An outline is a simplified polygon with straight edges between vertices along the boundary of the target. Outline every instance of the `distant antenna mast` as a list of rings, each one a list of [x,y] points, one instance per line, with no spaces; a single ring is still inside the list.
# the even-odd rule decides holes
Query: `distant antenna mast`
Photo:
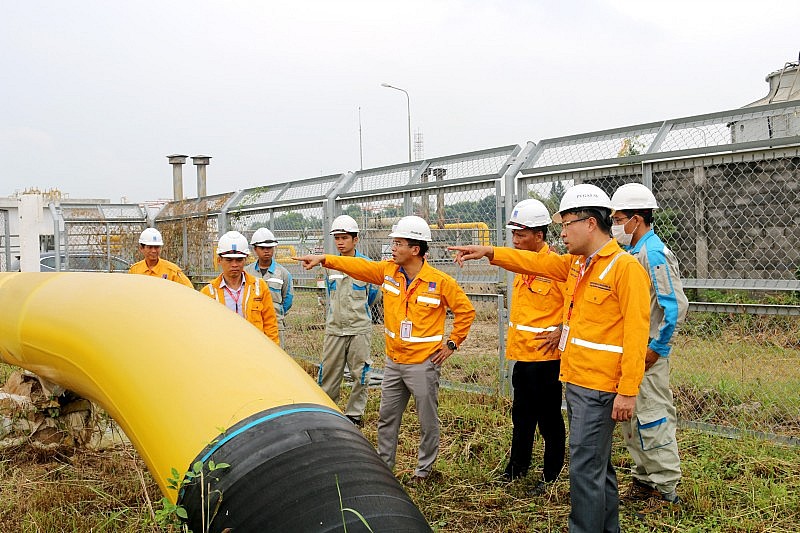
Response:
[[[414,161],[420,161],[424,159],[424,146],[423,133],[418,129],[414,134]]]

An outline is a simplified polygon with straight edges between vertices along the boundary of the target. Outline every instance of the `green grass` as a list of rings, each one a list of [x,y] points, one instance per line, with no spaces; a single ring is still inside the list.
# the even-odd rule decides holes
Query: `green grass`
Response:
[[[694,314],[676,342],[672,367],[672,382],[680,419],[800,438],[800,328],[796,319]],[[534,452],[534,468],[529,477],[507,486],[494,481],[504,468],[511,440],[510,399],[443,389],[440,400],[441,448],[433,481],[406,489],[437,532],[464,532],[565,531],[569,509],[569,489],[566,470],[548,493],[534,497],[527,495],[538,479],[542,450],[538,440]],[[0,532],[161,532],[152,517],[161,495],[134,449],[128,447],[96,452],[87,450],[44,452],[25,447],[0,451]],[[675,512],[666,510],[637,518],[638,506],[621,506],[621,519],[623,531],[800,532],[800,449],[744,436],[735,440],[682,428],[678,435],[684,478],[678,490],[685,503]],[[484,304],[465,344],[444,364],[443,379],[472,384],[499,387],[496,310]],[[314,294],[303,292],[288,318],[287,349],[310,374],[315,376],[324,334],[324,313]],[[403,483],[413,474],[419,434],[412,401],[401,428],[396,476]],[[630,459],[619,436],[615,437],[613,455],[622,491],[629,483]],[[363,428],[366,438],[375,445],[379,390],[372,389]],[[372,344],[376,367],[383,367],[383,325],[375,326]],[[10,367],[0,364],[0,376],[6,377]],[[347,401],[346,389],[339,405]]]
[[[442,428],[441,448],[433,480],[423,485],[406,486],[408,492],[437,532],[464,532],[565,531],[569,509],[569,489],[566,470],[550,491],[534,498],[527,494],[538,479],[542,450],[538,439],[534,451],[534,467],[528,477],[507,486],[494,481],[505,466],[511,438],[510,401],[501,397],[442,390],[440,405]],[[0,461],[0,531],[44,532],[85,531],[159,532],[151,514],[161,495],[134,450],[130,447],[99,452],[80,450],[70,454],[32,451],[29,447],[3,451]],[[637,507],[621,506],[621,518],[623,531],[667,531],[800,532],[800,449],[752,439],[729,439],[688,430],[678,431],[684,478],[678,490],[685,502],[677,512],[664,511],[636,518]],[[404,483],[414,471],[419,428],[412,403],[402,425],[396,476]],[[622,491],[628,485],[630,460],[620,437],[615,437],[613,457]],[[363,434],[375,444],[379,390],[371,390]]]

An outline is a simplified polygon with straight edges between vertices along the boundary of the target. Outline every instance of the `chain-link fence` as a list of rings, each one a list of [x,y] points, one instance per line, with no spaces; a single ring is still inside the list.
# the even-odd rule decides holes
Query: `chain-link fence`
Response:
[[[146,215],[140,206],[128,204],[62,204],[51,204],[50,208],[54,222],[54,235],[53,252],[42,253],[41,262],[44,270],[63,271],[89,271],[126,272],[130,264],[138,260],[137,243],[139,234],[147,225]]]
[[[172,202],[165,205],[154,219],[154,227],[161,232],[164,242],[161,256],[178,264],[198,288],[215,276],[214,250],[216,242],[221,232],[219,220],[223,217],[224,208],[235,195],[233,192],[224,194]]]
[[[293,274],[296,303],[287,316],[287,351],[309,367],[319,361],[324,331],[325,294],[321,270],[306,272],[290,257],[307,253],[336,252],[327,230],[334,216],[345,213],[356,219],[361,229],[358,250],[377,261],[391,256],[389,232],[399,218],[413,213],[428,220],[432,229],[430,263],[454,277],[468,293],[479,313],[466,342],[443,370],[445,380],[472,390],[498,391],[507,384],[507,369],[503,357],[510,275],[482,261],[469,262],[462,270],[453,264],[447,245],[471,243],[507,245],[506,218],[515,202],[535,196],[555,212],[565,189],[576,183],[594,183],[611,195],[618,186],[634,181],[652,187],[661,209],[656,211],[655,229],[680,260],[684,285],[691,301],[690,314],[675,343],[672,378],[680,419],[689,425],[766,433],[796,443],[800,437],[800,231],[796,222],[800,184],[800,103],[787,102],[529,143],[526,147],[508,146],[434,159],[256,187],[235,193],[168,203],[153,222],[165,237],[163,256],[181,265],[198,287],[217,275],[214,250],[219,234],[234,228],[249,238],[259,226],[271,229],[279,242],[276,260]],[[61,206],[56,241],[73,250],[95,249],[130,262],[137,257],[136,235],[147,225],[144,214],[127,206]],[[372,348],[376,366],[382,366],[384,348],[381,303],[374,306],[375,326]],[[547,236],[552,247],[563,251],[557,225]]]
[[[800,104],[794,102],[766,106],[542,141],[524,163],[517,190],[518,198],[537,197],[554,207],[563,190],[575,183],[593,183],[611,195],[622,183],[639,182],[651,187],[661,208],[656,211],[654,228],[679,259],[684,285],[691,302],[689,317],[676,341],[672,364],[672,381],[679,416],[685,424],[702,427],[734,428],[772,434],[797,443],[800,435],[800,291],[800,230],[796,221],[800,183]]]

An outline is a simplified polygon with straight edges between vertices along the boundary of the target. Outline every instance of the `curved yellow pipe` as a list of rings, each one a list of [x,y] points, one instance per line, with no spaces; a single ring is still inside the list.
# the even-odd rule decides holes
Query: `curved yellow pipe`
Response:
[[[1,273],[0,278],[0,356],[6,362],[29,370],[100,404],[123,429],[145,461],[163,494],[175,502],[178,495],[166,488],[171,469],[185,471],[203,449],[223,431],[251,415],[279,406],[305,402],[339,410],[314,381],[286,354],[257,329],[215,301],[181,285],[146,276],[88,273]]]

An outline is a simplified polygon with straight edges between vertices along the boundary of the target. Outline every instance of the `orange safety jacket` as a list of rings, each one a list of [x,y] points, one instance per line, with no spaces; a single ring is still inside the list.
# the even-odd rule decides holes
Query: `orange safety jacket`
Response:
[[[562,322],[562,314],[564,309],[565,289],[564,284],[544,276],[532,274],[515,274],[506,344],[506,359],[529,362],[556,360],[561,356],[560,350],[552,350],[547,354],[542,348],[543,340],[537,340],[536,336],[542,333],[555,330]],[[534,253],[545,254],[552,253],[546,243],[541,250]]]
[[[142,260],[132,265],[129,269],[129,273],[143,275],[165,279],[182,284],[190,288],[194,289],[193,285],[178,265],[166,260],[159,258],[158,262],[152,269],[147,267],[146,261]]]
[[[645,354],[648,341],[650,304],[649,279],[645,270],[634,257],[623,250],[614,239],[610,239],[594,256],[581,277],[581,267],[586,261],[585,256],[544,254],[505,248],[494,248],[494,264],[518,273],[541,274],[566,283],[565,308],[565,324],[570,327],[565,349],[561,356],[560,375],[561,381],[596,390],[636,396],[644,373]]]
[[[447,307],[452,310],[454,317],[453,326],[449,337],[458,346],[465,340],[475,315],[475,310],[463,290],[454,279],[425,262],[420,271],[407,288],[405,275],[392,260],[376,262],[356,257],[325,255],[323,266],[343,272],[354,278],[381,286],[383,295],[385,340],[387,356],[394,362],[402,364],[421,364],[439,350],[443,342]],[[409,338],[401,338],[401,321],[408,319],[413,324]]]
[[[242,307],[245,319],[259,329],[273,341],[279,345],[279,330],[270,292],[269,287],[263,279],[255,277],[247,272],[242,272],[245,282],[242,294],[243,300]],[[212,298],[225,305],[225,295],[221,283],[223,278],[221,274],[209,284],[202,288],[200,292]]]

